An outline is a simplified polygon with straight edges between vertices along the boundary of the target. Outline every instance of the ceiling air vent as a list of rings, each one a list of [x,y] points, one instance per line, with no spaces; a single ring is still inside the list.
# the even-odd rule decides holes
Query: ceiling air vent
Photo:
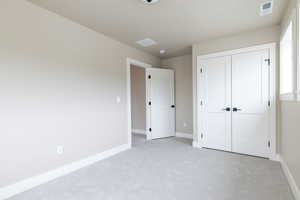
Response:
[[[269,2],[262,3],[261,6],[260,11],[260,15],[263,16],[271,14],[273,10],[273,1],[267,1]]]
[[[157,44],[158,43],[153,40],[148,38],[146,39],[135,42],[138,44],[144,47],[147,47],[152,46]]]

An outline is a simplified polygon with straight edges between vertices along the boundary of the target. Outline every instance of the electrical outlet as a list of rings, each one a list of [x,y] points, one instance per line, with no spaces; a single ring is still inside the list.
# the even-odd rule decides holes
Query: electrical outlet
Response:
[[[57,146],[57,154],[60,155],[64,153],[64,147],[62,146]]]

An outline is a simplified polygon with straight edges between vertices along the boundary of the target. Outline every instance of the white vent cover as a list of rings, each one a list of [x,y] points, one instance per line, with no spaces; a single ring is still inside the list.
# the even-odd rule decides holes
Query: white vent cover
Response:
[[[165,54],[166,52],[166,50],[160,50],[160,54]]]
[[[261,4],[260,13],[261,16],[263,16],[271,14],[273,11],[273,1],[267,1],[269,2],[265,2]]]
[[[146,39],[135,42],[138,44],[144,47],[147,47],[152,46],[157,44],[158,43],[153,40],[148,38]]]

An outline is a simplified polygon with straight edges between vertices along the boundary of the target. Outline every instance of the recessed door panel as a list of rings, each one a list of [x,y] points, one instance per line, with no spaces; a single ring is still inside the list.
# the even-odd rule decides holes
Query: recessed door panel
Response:
[[[269,54],[268,50],[263,50],[261,51],[251,52],[234,55],[232,57],[232,104],[233,108],[232,117],[232,151],[240,153],[258,156],[267,157],[268,129],[269,128],[268,115],[269,85],[269,68],[267,60],[269,58]]]
[[[231,115],[230,111],[231,105],[231,61],[230,57],[219,57],[210,59],[202,60],[200,65],[202,69],[200,75],[202,76],[204,93],[203,100],[204,98],[203,105],[204,122],[203,127],[203,143],[204,147],[222,150],[231,150],[231,132],[230,134],[231,126]]]

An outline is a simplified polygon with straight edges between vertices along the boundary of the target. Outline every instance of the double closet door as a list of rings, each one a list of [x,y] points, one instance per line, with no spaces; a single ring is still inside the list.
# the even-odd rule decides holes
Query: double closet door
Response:
[[[269,93],[270,89],[269,82],[270,77],[269,68],[269,49],[231,55],[229,56],[208,58],[199,60],[199,74],[201,81],[200,83],[201,103],[202,126],[201,135],[203,147],[257,156],[264,157],[268,157],[269,119]]]

